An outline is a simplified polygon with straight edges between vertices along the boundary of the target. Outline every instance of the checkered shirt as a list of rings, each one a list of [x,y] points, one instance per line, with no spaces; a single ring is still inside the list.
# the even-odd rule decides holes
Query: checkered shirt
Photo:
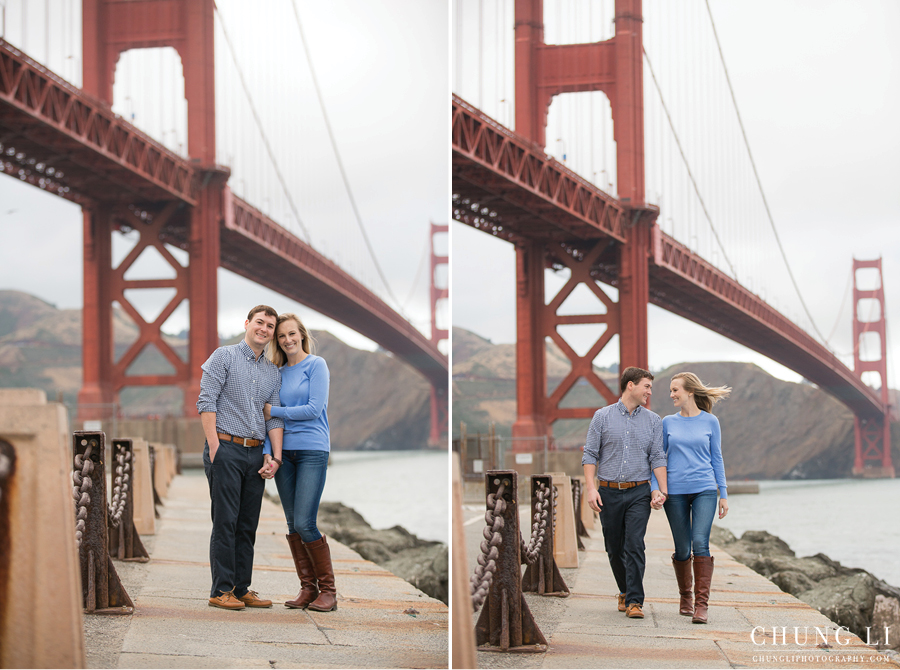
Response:
[[[263,405],[267,402],[274,406],[281,406],[279,395],[281,384],[280,370],[262,354],[258,358],[244,339],[238,344],[219,347],[202,366],[201,390],[197,404],[198,412],[216,412],[216,430],[239,437],[263,440],[270,429],[283,427],[283,419],[273,417],[269,422],[264,421]]]
[[[621,399],[615,404],[599,409],[593,416],[588,432],[581,464],[597,464],[597,476],[600,480],[626,482],[649,480],[653,468],[666,465],[666,455],[663,449],[662,420],[657,414],[639,405],[630,415]]]

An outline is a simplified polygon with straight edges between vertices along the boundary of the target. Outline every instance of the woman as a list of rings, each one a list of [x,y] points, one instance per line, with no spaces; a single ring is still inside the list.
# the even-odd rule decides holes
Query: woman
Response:
[[[727,488],[721,449],[721,433],[718,419],[709,413],[713,405],[730,394],[729,387],[706,387],[694,373],[684,372],[673,376],[670,387],[670,396],[679,412],[663,419],[663,447],[667,454],[668,494],[663,506],[673,535],[675,551],[672,557],[680,594],[680,614],[692,617],[692,623],[707,623],[708,600],[714,560],[709,551],[709,538],[717,504],[717,488],[719,519],[728,513]],[[695,598],[692,604],[692,568]],[[656,487],[655,476],[651,486]]]
[[[296,314],[286,313],[279,316],[276,323],[275,340],[269,344],[267,355],[281,370],[282,382],[280,396],[282,407],[274,407],[267,403],[264,409],[265,418],[281,417],[284,421],[282,460],[274,477],[287,522],[288,532],[287,538],[302,589],[295,599],[284,603],[288,607],[324,612],[337,610],[335,583],[330,553],[325,536],[318,531],[316,524],[317,512],[325,482],[330,445],[327,405],[329,390],[329,371],[324,359],[311,353],[309,333]],[[265,453],[271,453],[267,442]]]

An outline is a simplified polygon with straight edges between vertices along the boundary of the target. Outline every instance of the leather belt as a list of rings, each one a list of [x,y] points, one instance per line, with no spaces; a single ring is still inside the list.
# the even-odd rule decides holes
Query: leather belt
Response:
[[[255,447],[262,444],[263,440],[247,438],[243,438],[223,433],[217,433],[217,437],[221,440],[234,442],[245,447]]]
[[[603,487],[613,488],[618,489],[627,489],[635,487],[649,482],[649,480],[646,480],[634,482],[613,482],[601,480],[598,480],[598,484]]]

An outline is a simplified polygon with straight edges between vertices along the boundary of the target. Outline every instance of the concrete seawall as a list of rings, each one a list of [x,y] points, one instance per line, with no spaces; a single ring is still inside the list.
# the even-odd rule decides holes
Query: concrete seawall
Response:
[[[477,652],[479,668],[719,668],[742,667],[765,668],[899,668],[898,664],[843,629],[835,640],[836,625],[810,606],[791,596],[714,545],[715,568],[710,599],[709,624],[700,626],[678,613],[678,593],[671,561],[673,540],[663,511],[652,512],[646,539],[646,559],[644,620],[629,619],[617,609],[615,581],[611,573],[599,524],[584,541],[579,568],[560,570],[572,594],[566,599],[525,594],[526,601],[549,646],[545,654],[505,654],[494,652]],[[467,556],[470,567],[475,565],[484,524],[484,506],[468,504],[465,508]],[[527,540],[530,527],[527,506],[520,506],[520,523]],[[820,648],[815,629],[828,630],[828,648]],[[809,629],[806,644],[795,644],[794,628],[799,627],[799,641],[804,643],[804,629]]]
[[[338,611],[321,613],[284,608],[283,601],[294,597],[300,588],[286,540],[282,509],[264,499],[256,544],[253,590],[275,602],[271,609],[223,610],[207,606],[210,579],[208,548],[211,523],[207,482],[201,470],[190,470],[174,479],[158,520],[156,535],[145,540],[152,560],[146,564],[116,562],[117,573],[136,606],[133,616],[84,616],[88,667],[219,668],[288,668],[447,667],[448,607],[330,538],[338,595]]]

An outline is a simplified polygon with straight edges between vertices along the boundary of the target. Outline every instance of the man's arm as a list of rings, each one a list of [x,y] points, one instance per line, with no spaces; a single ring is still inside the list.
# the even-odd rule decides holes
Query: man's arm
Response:
[[[596,463],[584,463],[583,468],[587,493],[586,497],[588,504],[594,511],[601,512],[602,504],[597,487],[596,480]]]
[[[201,424],[208,446],[209,444],[210,458],[211,462],[214,461],[215,455],[219,446],[219,442],[216,427],[216,412],[201,412],[200,416],[201,420]]]
[[[667,473],[666,466],[664,465],[653,469],[653,473],[659,487],[651,492],[651,505],[656,509],[660,509],[667,498]]]

